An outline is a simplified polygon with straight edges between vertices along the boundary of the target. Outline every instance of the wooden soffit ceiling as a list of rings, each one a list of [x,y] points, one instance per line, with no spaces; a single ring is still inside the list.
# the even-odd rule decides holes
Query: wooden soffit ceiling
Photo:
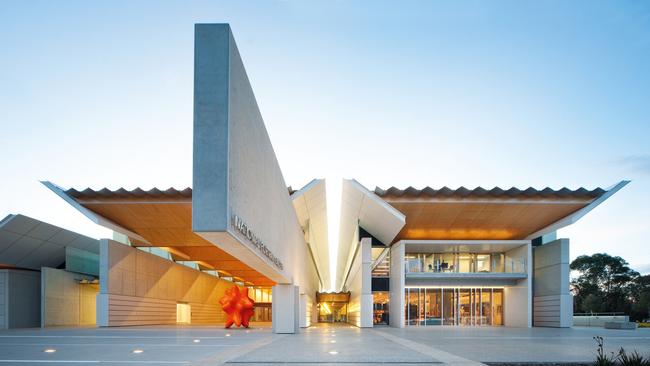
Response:
[[[528,201],[506,200],[466,200],[460,199],[450,200],[409,199],[384,197],[386,201],[406,216],[406,223],[394,240],[509,240],[524,239],[528,236],[587,206],[592,199],[552,200],[532,200]]]
[[[74,198],[78,203],[89,210],[146,239],[148,243],[130,237],[133,246],[144,246],[161,247],[169,251],[174,257],[188,261],[197,261],[204,268],[212,268],[219,271],[220,275],[231,276],[236,279],[251,283],[258,286],[273,286],[275,283],[257,271],[243,263],[231,255],[207,241],[192,231],[192,207],[191,198],[181,194],[152,196],[144,195],[137,197],[101,195],[97,194]]]

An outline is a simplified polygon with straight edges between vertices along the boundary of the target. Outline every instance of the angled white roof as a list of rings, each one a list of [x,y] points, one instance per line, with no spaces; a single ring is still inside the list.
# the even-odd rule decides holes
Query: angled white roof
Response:
[[[15,215],[11,214],[0,221],[0,264],[27,269],[39,270],[43,267],[57,267],[65,261],[65,247],[72,247],[99,254],[99,244],[98,240],[19,214]]]
[[[378,196],[353,179],[344,179],[342,189],[341,214],[340,220],[338,257],[335,290],[341,290],[347,272],[351,266],[358,239],[357,227],[360,226],[386,245],[390,245],[395,237],[405,224],[405,216]]]
[[[327,222],[327,211],[325,181],[324,179],[314,179],[303,188],[291,194],[292,202],[300,224],[306,234],[306,240],[309,245],[324,289],[328,289],[331,287],[329,268],[328,229]]]
[[[547,234],[563,228],[576,222],[592,210],[628,184],[631,182],[628,180],[623,180],[604,190],[605,192],[586,206],[579,210],[567,216],[536,232],[529,235],[526,239],[532,240],[533,239]]]

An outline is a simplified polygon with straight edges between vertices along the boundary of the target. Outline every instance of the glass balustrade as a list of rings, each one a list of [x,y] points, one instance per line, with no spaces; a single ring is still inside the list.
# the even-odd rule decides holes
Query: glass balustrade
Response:
[[[526,258],[522,256],[512,256],[505,253],[407,253],[405,256],[405,272],[408,273],[526,273]]]

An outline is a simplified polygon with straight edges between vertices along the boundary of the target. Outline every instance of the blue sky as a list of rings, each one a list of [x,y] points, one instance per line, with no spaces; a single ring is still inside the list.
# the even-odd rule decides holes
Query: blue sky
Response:
[[[287,183],[298,188],[315,177],[330,179],[355,178],[370,189],[379,186],[553,187],[607,187],[624,178],[633,182],[576,224],[559,233],[572,239],[571,256],[603,252],[624,256],[637,271],[650,272],[650,89],[650,3],[643,1],[580,2],[470,1],[431,2],[291,1],[186,1],[170,2],[148,1],[1,1],[0,6],[0,142],[2,181],[0,215],[22,213],[96,237],[108,235],[37,182],[46,179],[68,188],[191,187],[193,24],[199,22],[227,22],[231,25]]]

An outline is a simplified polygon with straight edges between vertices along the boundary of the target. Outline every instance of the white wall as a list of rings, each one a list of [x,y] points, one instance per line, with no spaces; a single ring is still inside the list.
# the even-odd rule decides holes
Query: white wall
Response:
[[[348,278],[344,285],[345,291],[350,291],[350,299],[348,305],[348,322],[359,327],[373,327],[373,308],[372,310],[373,300],[371,286],[371,267],[372,263],[371,252],[371,247],[372,243],[370,238],[362,238],[359,244],[359,249],[354,257]]]
[[[88,284],[78,284],[81,279],[92,280],[93,277],[65,271],[65,270],[43,267],[41,270],[41,327],[54,326],[65,326],[96,325],[96,296],[99,291],[98,285]]]
[[[559,239],[534,248],[534,256],[533,283],[534,287],[533,300],[533,310],[534,326],[551,327],[571,327],[573,320],[573,299],[570,293],[569,239]]]
[[[518,280],[514,286],[508,286],[504,288],[504,322],[506,326],[517,327],[532,327],[532,248],[530,243],[529,243],[506,252],[506,258],[524,258],[526,263],[527,279]]]
[[[404,310],[405,292],[405,268],[404,264],[405,248],[405,244],[401,241],[391,245],[390,260],[390,293],[389,318],[390,326],[402,328],[404,327],[404,320],[405,314]]]

